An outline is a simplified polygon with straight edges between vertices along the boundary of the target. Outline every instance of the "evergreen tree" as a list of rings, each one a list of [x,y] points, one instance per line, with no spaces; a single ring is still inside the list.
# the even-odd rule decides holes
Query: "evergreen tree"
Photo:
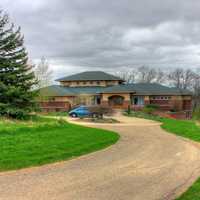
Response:
[[[31,66],[28,65],[28,56],[25,48],[24,47],[24,39],[20,32],[20,27],[16,30],[13,24],[9,24],[9,17],[0,10],[0,116],[7,116],[15,118],[24,118],[29,113],[34,110],[35,106],[36,106],[35,99],[37,92],[32,89],[35,84],[36,84],[36,80]]]

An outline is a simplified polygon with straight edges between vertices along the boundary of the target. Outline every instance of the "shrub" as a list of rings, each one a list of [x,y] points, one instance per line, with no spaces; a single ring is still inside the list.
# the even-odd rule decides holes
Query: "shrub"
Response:
[[[155,109],[155,110],[160,108],[160,106],[156,104],[148,104],[144,107],[148,108],[152,108]]]
[[[23,109],[12,107],[5,105],[3,107],[1,103],[0,108],[0,116],[4,116],[9,118],[13,118],[21,120],[27,120],[29,117],[29,111],[27,111]]]
[[[152,114],[156,109],[148,107],[144,107],[142,111],[147,114]]]
[[[145,106],[142,111],[145,113],[150,114],[151,114],[158,109],[159,109],[159,105],[153,104],[149,104]]]
[[[173,107],[171,110],[170,108],[170,112],[176,112],[176,111]]]
[[[61,117],[61,118],[58,119],[59,126],[60,125],[66,125],[67,124],[66,120]]]
[[[127,114],[131,114],[131,109],[130,105],[128,105]]]
[[[196,119],[200,120],[200,107],[199,107],[195,109],[193,113],[193,117]]]
[[[87,108],[90,109],[88,110],[92,113],[96,114],[96,117],[99,118],[103,118],[104,115],[112,115],[114,112],[112,108],[107,106],[91,106]]]
[[[147,119],[158,121],[162,121],[163,118],[157,115],[145,113],[141,111],[137,111],[135,112],[133,111],[129,114],[131,115],[126,114],[128,113],[124,113],[126,116],[130,116],[135,117]]]

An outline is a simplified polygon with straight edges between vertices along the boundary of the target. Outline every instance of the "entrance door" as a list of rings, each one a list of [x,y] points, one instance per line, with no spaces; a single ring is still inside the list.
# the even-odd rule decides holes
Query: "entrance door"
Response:
[[[95,96],[95,105],[100,105],[101,103],[101,96]]]
[[[109,97],[109,105],[113,107],[114,108],[122,108],[122,107],[124,103],[124,97],[118,95],[114,95],[114,96]]]

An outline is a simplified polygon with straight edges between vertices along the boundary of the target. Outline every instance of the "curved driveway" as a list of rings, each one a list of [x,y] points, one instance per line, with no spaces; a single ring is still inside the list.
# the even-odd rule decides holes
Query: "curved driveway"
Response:
[[[105,125],[94,125],[88,124],[88,126],[102,127],[120,133],[121,137],[118,143],[106,149],[72,160],[46,166],[5,173],[0,173],[0,200],[156,200],[173,199],[173,197],[183,191],[197,178],[200,165],[200,153],[199,149],[189,142],[166,132],[161,129],[158,123],[147,120],[123,117],[118,117],[122,122],[121,124]]]

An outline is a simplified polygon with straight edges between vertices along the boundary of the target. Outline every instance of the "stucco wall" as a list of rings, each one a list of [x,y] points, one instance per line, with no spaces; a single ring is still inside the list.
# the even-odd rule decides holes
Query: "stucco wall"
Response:
[[[171,96],[171,98],[167,100],[162,99],[164,100],[158,99],[160,100],[154,100],[148,96],[144,96],[144,105],[150,104],[158,104],[162,110],[168,110],[173,109],[178,111],[185,110],[191,110],[192,106],[192,97],[190,96],[182,96],[178,95],[180,96]],[[63,102],[64,103],[69,103],[72,107],[75,105],[83,104],[90,105],[94,104],[94,95],[81,95],[77,96],[73,96],[55,97],[49,99],[51,100],[45,100],[41,102],[51,102],[60,103],[61,106]],[[123,97],[123,104],[121,105],[116,106],[116,108],[118,108],[127,109],[130,104],[132,108],[137,108],[142,109],[143,106],[139,105],[140,106],[131,105],[131,95],[128,93],[119,93],[111,94],[106,93],[101,95],[101,105],[104,105],[108,106],[109,104],[109,97],[115,96],[119,96]]]
[[[109,93],[105,93],[103,94],[102,95],[102,100],[104,101],[108,101],[109,97],[116,96],[120,96],[124,97],[124,100],[129,101],[130,101],[130,94],[128,93],[117,93],[109,94],[111,93],[107,94]]]
[[[72,96],[65,96],[63,97],[54,97],[54,101],[59,102],[68,102],[72,104],[74,100],[74,97]]]
[[[64,81],[59,83],[62,84],[60,85],[71,87],[79,87],[94,86],[102,86],[102,87],[117,85],[119,84],[119,81]]]
[[[94,86],[104,86],[104,87],[106,86],[106,82],[104,81],[97,81],[99,82],[95,81],[72,81],[68,82],[61,82],[62,85],[72,87],[79,87]]]
[[[79,96],[75,96],[67,97],[68,96],[62,97],[55,97],[54,99],[55,103],[56,101],[59,102],[68,102],[72,105],[71,106],[82,104],[91,105],[94,103],[94,95],[77,95]]]
[[[177,111],[186,110],[191,110],[192,106],[192,97],[190,96],[181,96],[179,95],[173,96],[167,95],[171,97],[170,99],[166,100],[165,99],[161,100],[162,99],[157,100],[153,100],[149,97],[151,96],[144,96],[144,105],[151,104],[155,104],[160,105],[160,109],[163,110],[169,110],[173,109]],[[124,101],[122,106],[121,104],[121,108],[127,108],[130,104],[132,108],[137,108],[142,109],[143,106],[131,105],[130,94],[126,93],[117,93],[115,94],[103,94],[102,97],[102,105],[108,105],[109,97],[117,95],[120,96],[124,97]],[[160,96],[162,96],[161,94]],[[119,105],[118,107],[120,107]]]

